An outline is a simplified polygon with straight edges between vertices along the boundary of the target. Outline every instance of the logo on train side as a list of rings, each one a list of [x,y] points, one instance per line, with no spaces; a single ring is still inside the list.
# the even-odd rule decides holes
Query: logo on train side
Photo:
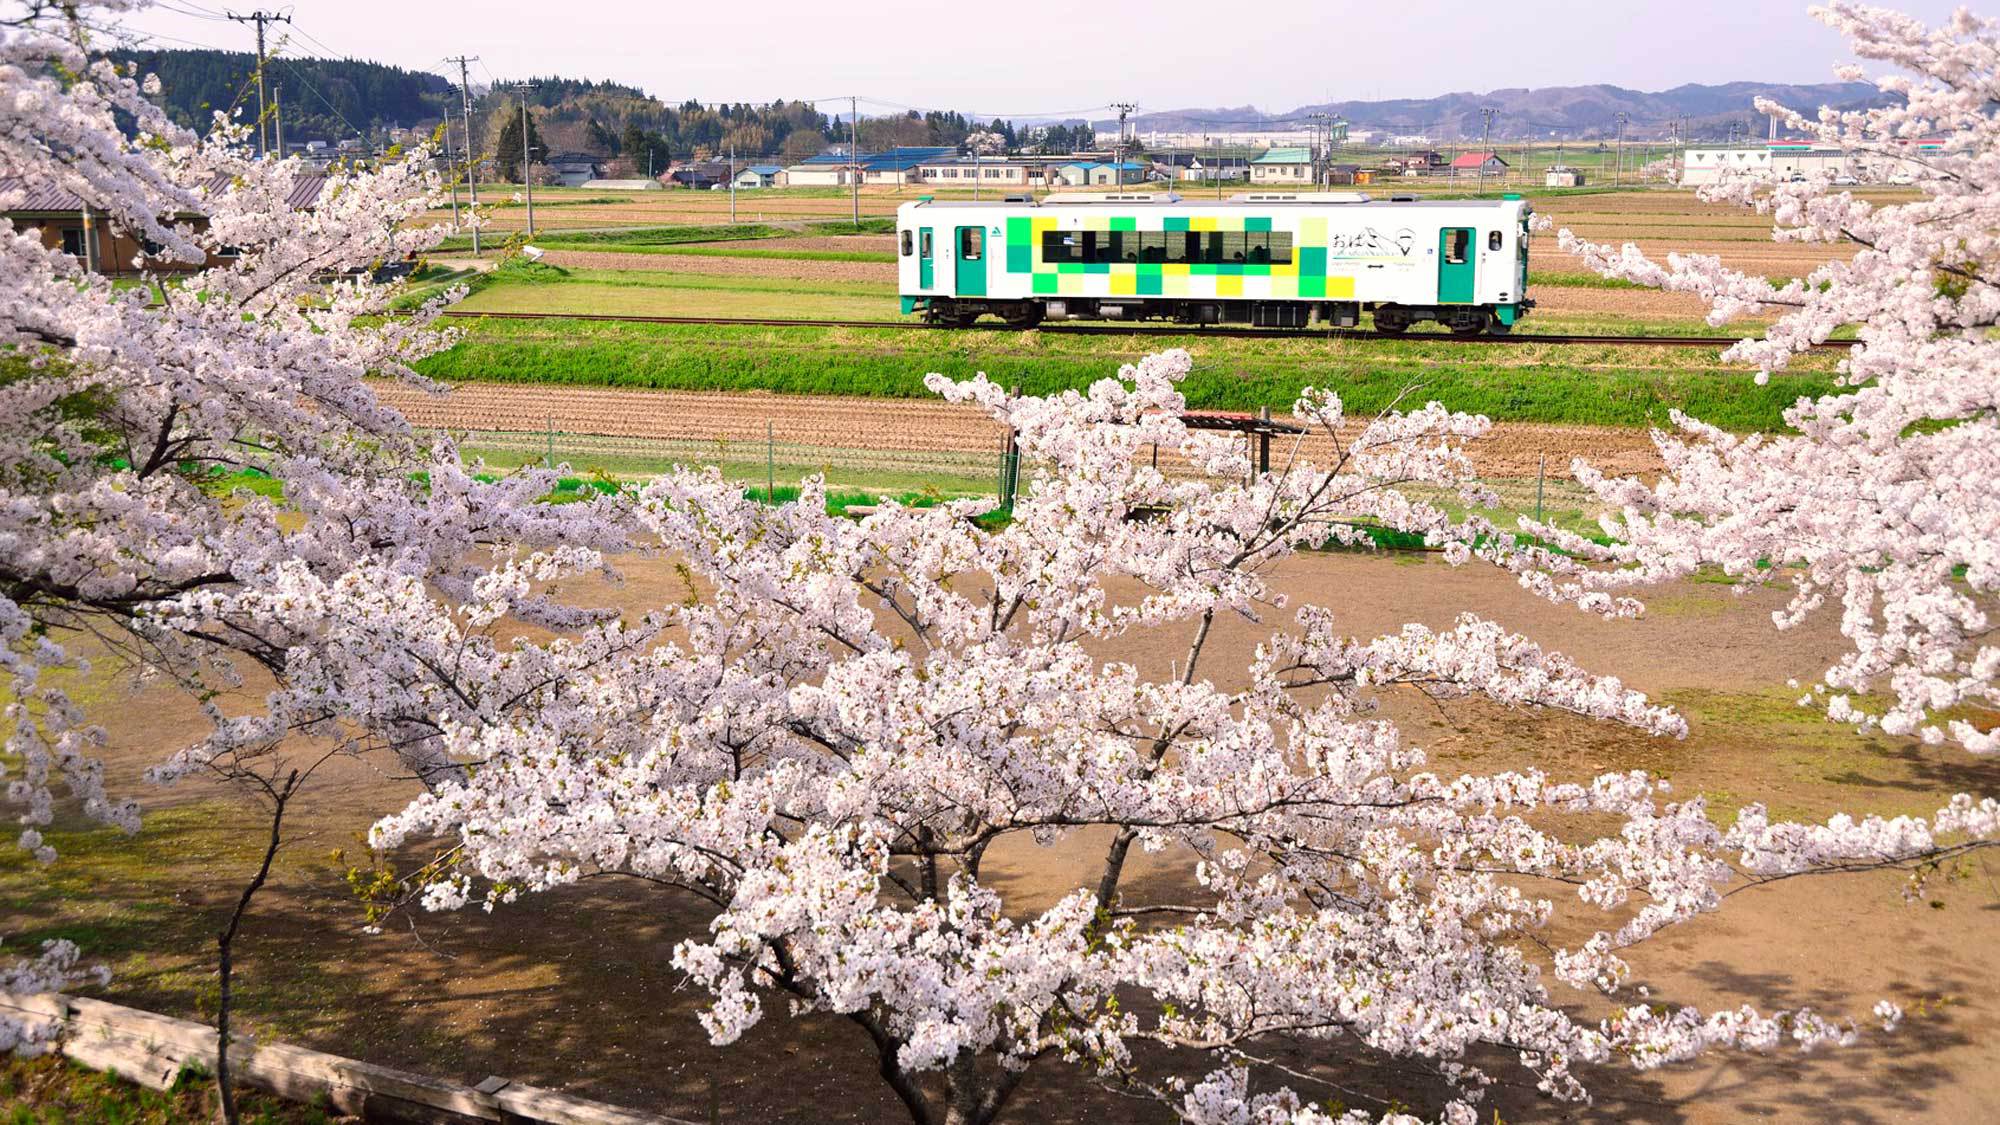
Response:
[[[1371,226],[1354,232],[1334,232],[1329,235],[1328,249],[1335,257],[1409,257],[1417,243],[1414,231],[1406,226],[1387,234]]]

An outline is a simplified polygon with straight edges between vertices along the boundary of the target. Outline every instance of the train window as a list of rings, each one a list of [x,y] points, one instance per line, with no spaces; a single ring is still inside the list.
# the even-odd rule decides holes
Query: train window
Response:
[[[1489,232],[1488,241],[1488,248],[1492,251],[1497,251],[1501,249],[1503,237],[1501,232],[1497,230]]]
[[[1167,260],[1167,247],[1168,235],[1164,232],[1142,232],[1138,235],[1139,261],[1145,263],[1159,263]]]
[[[914,237],[912,231],[906,230],[901,232],[900,239],[900,250],[901,256],[911,256],[914,251]]]
[[[1079,262],[1083,260],[1081,253],[1081,236],[1074,232],[1048,231],[1044,233],[1042,246],[1044,263]]]
[[[1246,232],[1244,236],[1245,242],[1245,261],[1250,264],[1269,264],[1271,259],[1268,232]]]
[[[969,261],[981,259],[983,252],[984,228],[979,226],[960,227],[959,242],[959,260]]]
[[[934,257],[932,230],[926,229],[920,233],[920,257],[928,259]]]
[[[1464,264],[1468,259],[1469,246],[1471,233],[1469,229],[1457,228],[1451,230],[1445,253],[1445,263],[1450,264]]]
[[[1270,254],[1270,261],[1275,264],[1290,264],[1293,259],[1293,235],[1289,232],[1271,232],[1269,236]]]

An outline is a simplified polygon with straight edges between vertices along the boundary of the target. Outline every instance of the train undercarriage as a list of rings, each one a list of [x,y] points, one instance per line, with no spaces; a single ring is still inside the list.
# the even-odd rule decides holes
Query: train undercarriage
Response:
[[[1510,331],[1518,306],[1504,316],[1491,307],[1468,305],[1422,306],[1344,301],[1223,301],[1097,298],[977,299],[930,297],[913,302],[928,322],[948,327],[971,327],[984,316],[998,317],[1008,328],[1029,329],[1048,321],[1158,321],[1197,325],[1243,325],[1274,328],[1358,328],[1363,312],[1372,313],[1375,330],[1396,335],[1423,321],[1435,321],[1457,335],[1503,334]]]

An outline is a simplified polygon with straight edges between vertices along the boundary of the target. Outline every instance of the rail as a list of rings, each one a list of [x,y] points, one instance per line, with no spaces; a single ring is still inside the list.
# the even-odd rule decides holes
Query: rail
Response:
[[[1376,340],[1475,345],[1568,345],[1702,347],[1723,348],[1741,341],[1741,336],[1622,336],[1579,334],[1518,334],[1463,336],[1445,333],[1391,333],[1352,329],[1289,329],[1230,326],[1127,324],[1107,322],[1100,325],[1044,324],[1031,331],[1079,335],[1235,338],[1316,338],[1332,340]],[[667,316],[629,314],[490,311],[448,309],[443,315],[454,319],[555,320],[701,326],[794,327],[928,331],[962,331],[967,330],[910,321],[858,321],[829,319]],[[1837,350],[1852,348],[1858,340],[1831,339],[1814,346]]]

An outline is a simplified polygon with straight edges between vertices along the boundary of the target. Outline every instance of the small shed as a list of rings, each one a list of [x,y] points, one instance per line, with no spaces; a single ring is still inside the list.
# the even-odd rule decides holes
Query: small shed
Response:
[[[1545,175],[1545,186],[1553,188],[1580,187],[1585,185],[1585,175],[1582,170],[1573,166],[1555,165],[1547,169]]]

